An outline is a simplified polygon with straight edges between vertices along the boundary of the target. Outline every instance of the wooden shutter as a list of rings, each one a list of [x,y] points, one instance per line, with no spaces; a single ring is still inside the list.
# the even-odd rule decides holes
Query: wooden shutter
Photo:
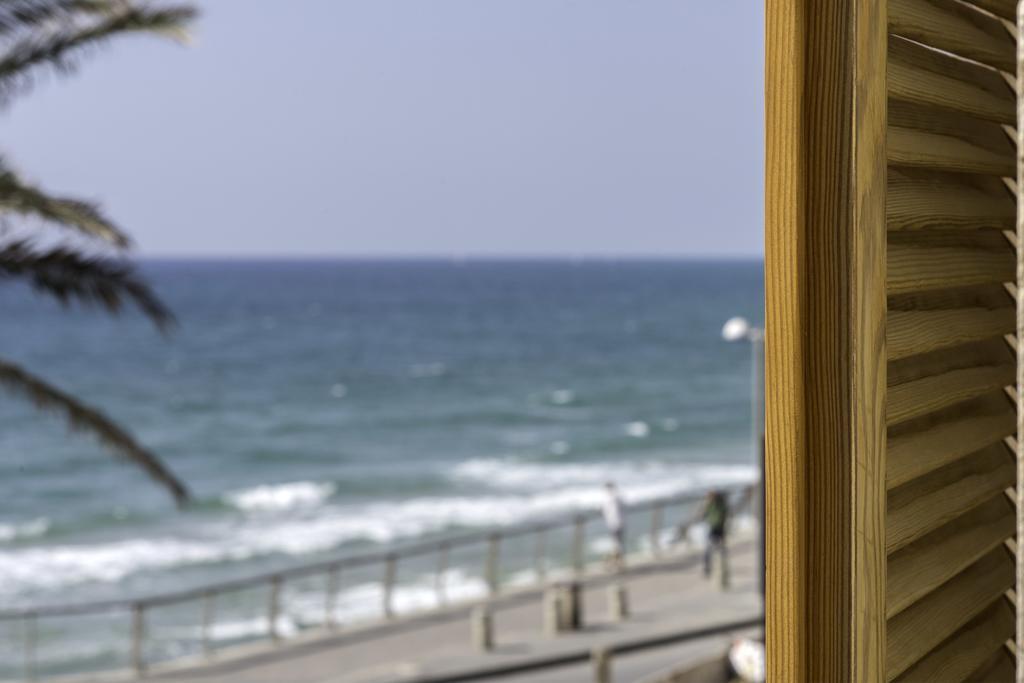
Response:
[[[766,104],[767,504],[768,571],[766,604],[769,668],[773,680],[940,681],[1011,680],[1014,665],[1004,644],[1014,636],[1014,612],[1007,595],[1014,582],[1014,559],[1007,542],[1015,536],[1013,437],[1017,430],[1016,405],[1010,395],[1016,383],[1016,200],[1014,0],[769,0],[767,16]]]

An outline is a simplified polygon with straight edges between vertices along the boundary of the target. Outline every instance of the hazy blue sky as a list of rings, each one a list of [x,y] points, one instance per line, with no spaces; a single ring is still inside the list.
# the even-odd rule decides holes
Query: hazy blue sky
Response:
[[[758,0],[568,0],[220,0],[200,3],[204,13],[192,47],[141,39],[120,42],[88,62],[76,78],[59,82],[49,79],[5,115],[3,146],[21,170],[54,190],[102,199],[110,213],[135,235],[144,255],[355,255],[450,254],[755,255],[762,251],[763,105],[763,3]]]

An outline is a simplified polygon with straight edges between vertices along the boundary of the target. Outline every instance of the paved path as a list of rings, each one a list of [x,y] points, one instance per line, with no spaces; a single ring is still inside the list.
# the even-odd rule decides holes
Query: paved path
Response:
[[[725,593],[701,576],[695,556],[679,558],[637,571],[626,580],[632,616],[619,624],[608,619],[606,579],[589,580],[584,593],[584,631],[547,639],[542,632],[540,593],[512,596],[494,607],[495,649],[487,654],[472,649],[467,609],[357,631],[292,641],[274,648],[265,648],[244,658],[213,663],[186,670],[151,674],[146,680],[181,683],[393,683],[442,679],[447,676],[504,667],[518,667],[535,660],[588,651],[596,646],[754,618],[760,610],[753,579],[753,554],[749,543],[732,549],[733,586]],[[696,661],[725,651],[730,635],[723,634],[685,643],[616,657],[613,667],[617,681],[634,680],[678,661]],[[593,681],[587,664],[509,675],[504,681]]]

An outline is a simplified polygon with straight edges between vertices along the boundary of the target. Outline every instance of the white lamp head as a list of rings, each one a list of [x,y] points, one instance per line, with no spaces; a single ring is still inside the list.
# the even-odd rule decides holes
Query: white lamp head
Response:
[[[724,325],[722,329],[722,336],[724,340],[731,342],[739,341],[748,338],[750,334],[750,324],[745,318],[739,317],[735,317],[728,320]]]

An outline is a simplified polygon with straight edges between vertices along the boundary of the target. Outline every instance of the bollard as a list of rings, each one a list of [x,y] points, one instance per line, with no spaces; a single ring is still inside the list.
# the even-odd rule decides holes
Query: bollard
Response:
[[[497,594],[500,588],[500,569],[499,564],[501,535],[497,533],[493,533],[489,538],[484,572],[489,594],[493,596]]]
[[[612,683],[611,660],[611,653],[608,648],[600,647],[595,647],[591,653],[591,660],[594,676],[595,683]]]
[[[578,581],[571,581],[559,585],[557,589],[559,597],[558,602],[558,622],[560,631],[573,631],[580,630],[583,624],[582,587]]]
[[[396,569],[397,558],[395,554],[391,553],[385,558],[384,575],[382,582],[382,611],[384,618],[389,620],[394,617],[393,606],[393,594],[396,575]]]
[[[609,611],[609,619],[612,621],[622,621],[628,618],[629,614],[627,590],[624,584],[616,582],[612,583],[607,586],[607,596]]]
[[[268,636],[272,641],[277,642],[280,640],[280,634],[277,627],[280,611],[280,596],[282,581],[282,576],[275,576],[271,578],[268,600],[268,610],[267,614],[268,624]]]
[[[143,642],[145,637],[145,608],[143,603],[135,603],[132,608],[132,635],[131,658],[132,669],[137,677],[142,677],[145,671],[145,663]]]
[[[336,564],[331,566],[327,574],[325,590],[324,621],[325,625],[328,630],[333,630],[337,628],[336,607],[336,603],[339,586],[339,580],[340,566]]]
[[[473,646],[478,649],[486,652],[493,649],[493,620],[492,615],[488,607],[482,605],[473,608],[470,615],[471,623],[471,634]]]
[[[560,619],[561,609],[559,604],[560,600],[559,589],[557,586],[549,586],[544,590],[542,601],[542,611],[543,629],[545,636],[550,637],[556,636],[561,632],[560,623]]]

